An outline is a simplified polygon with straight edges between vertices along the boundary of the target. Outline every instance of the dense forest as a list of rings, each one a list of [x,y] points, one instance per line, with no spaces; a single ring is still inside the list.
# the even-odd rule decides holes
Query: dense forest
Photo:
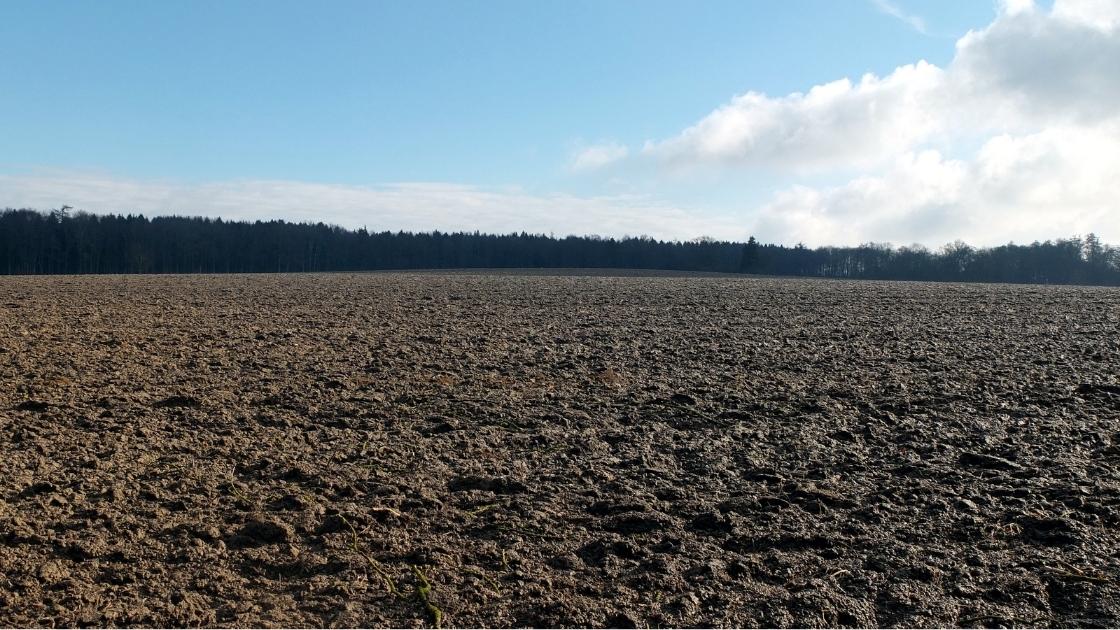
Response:
[[[64,209],[47,212],[7,209],[0,213],[0,274],[165,273],[290,272],[457,268],[573,267],[594,268],[636,268],[849,278],[1120,285],[1120,248],[1106,246],[1094,235],[1020,245],[974,248],[958,241],[934,252],[919,246],[895,248],[883,244],[813,248],[758,243],[753,237],[746,243],[698,239],[690,242],[660,241],[647,238],[555,237],[524,233],[516,234],[372,232],[328,225],[274,221],[241,222],[193,217],[155,217],[88,214]]]

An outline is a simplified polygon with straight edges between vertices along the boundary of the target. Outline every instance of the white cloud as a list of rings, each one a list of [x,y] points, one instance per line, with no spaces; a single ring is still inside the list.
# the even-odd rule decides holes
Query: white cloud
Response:
[[[1060,18],[1089,25],[1100,30],[1109,31],[1120,27],[1120,3],[1115,0],[1078,0],[1074,1],[1065,0],[1056,3],[1054,7],[1054,15]]]
[[[1051,13],[1045,13],[1033,7],[1003,13],[985,30],[968,33],[957,42],[955,57],[949,67],[947,89],[955,106],[944,110],[945,125],[956,123],[989,130],[1036,128],[1072,122],[1091,124],[1120,115],[1120,73],[1116,70],[1120,52],[1120,32],[1106,25],[1115,25],[1120,2],[1099,3],[1094,0],[1057,0]]]
[[[1036,8],[1033,0],[998,0],[997,4],[1001,14],[1007,16],[1033,12]]]
[[[746,236],[744,223],[733,218],[702,214],[645,197],[629,195],[586,197],[558,194],[536,195],[514,190],[499,190],[439,183],[403,183],[372,187],[336,185],[293,181],[243,180],[196,184],[128,179],[96,173],[54,171],[48,172],[0,173],[0,206],[51,209],[65,204],[94,213],[142,213],[150,216],[171,214],[218,217],[231,220],[284,219],[294,221],[325,222],[352,228],[366,227],[371,230],[520,232],[611,236],[642,235],[671,240],[686,240],[703,235],[742,240]]]
[[[883,78],[868,73],[855,84],[846,78],[778,98],[752,91],[736,97],[672,138],[647,142],[642,153],[676,169],[717,164],[790,170],[798,172],[872,167],[935,140],[976,133],[1030,130],[1060,122],[1094,123],[1120,115],[1120,73],[1116,70],[1120,52],[1120,3],[1115,0],[1057,0],[1051,12],[1040,11],[1030,2],[1005,2],[1000,14],[988,28],[966,34],[957,43],[955,57],[945,70],[923,61],[900,67]]]
[[[928,30],[923,18],[913,14],[909,14],[896,4],[890,0],[872,0],[872,4],[880,11],[905,23],[921,34],[928,34]]]
[[[932,150],[902,154],[884,174],[859,178],[841,186],[821,189],[801,186],[779,192],[761,212],[753,229],[760,237],[787,242],[801,240],[811,245],[838,243],[878,242],[939,244],[965,236],[973,244],[984,245],[1041,240],[1095,231],[1107,241],[1120,242],[1120,162],[1120,124],[1089,130],[1061,126],[1025,136],[999,135],[986,141],[971,161],[949,159]]]
[[[992,24],[959,38],[952,61],[943,68],[924,62],[902,66],[885,76],[865,75],[857,83],[844,79],[812,87],[808,92],[775,97],[753,92],[740,95],[674,136],[649,142],[627,160],[659,171],[733,175],[736,170],[782,172],[796,176],[865,173],[840,186],[797,185],[779,191],[755,215],[754,229],[760,236],[790,242],[850,244],[869,240],[934,244],[961,237],[981,244],[1051,238],[1094,230],[1116,242],[1120,235],[1120,70],[1120,0],[1056,0],[1049,11],[1028,0],[1002,0]],[[903,20],[907,15],[886,0],[879,0],[878,8]],[[963,150],[981,144],[979,151]]]
[[[628,156],[630,150],[625,146],[616,142],[608,142],[587,147],[577,152],[573,157],[571,165],[572,169],[577,171],[598,169],[619,161]]]
[[[938,128],[939,92],[943,90],[944,72],[926,61],[898,68],[884,79],[868,74],[855,84],[846,79],[813,87],[807,94],[795,93],[778,99],[752,92],[739,96],[673,138],[645,144],[643,154],[677,167],[717,164],[787,168],[800,171],[873,166],[885,158],[929,138]]]
[[[958,162],[945,161],[937,151],[928,151],[917,154],[903,154],[885,176],[860,177],[844,185],[826,189],[798,186],[777,193],[772,201],[762,209],[754,230],[761,238],[786,242],[800,241],[813,246],[832,244],[853,244],[870,240],[899,242],[899,237],[909,233],[910,225],[931,209],[944,216],[949,205],[959,201],[966,176],[964,165]],[[934,236],[927,231],[921,240]],[[945,223],[954,223],[951,217],[945,217]]]

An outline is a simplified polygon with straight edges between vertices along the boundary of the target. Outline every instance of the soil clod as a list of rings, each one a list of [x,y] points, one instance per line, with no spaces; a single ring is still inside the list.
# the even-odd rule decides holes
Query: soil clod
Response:
[[[1020,464],[1002,457],[974,452],[965,452],[960,455],[958,461],[962,466],[999,470],[1017,471],[1023,468]]]
[[[202,406],[201,401],[197,398],[191,396],[177,395],[173,395],[157,401],[154,405],[157,408],[198,408]]]
[[[15,409],[21,411],[27,411],[40,413],[46,411],[50,408],[50,404],[41,401],[31,400],[27,400],[16,405]]]
[[[266,519],[250,520],[242,526],[238,533],[243,544],[275,544],[289,541],[294,535],[291,527],[278,521]]]

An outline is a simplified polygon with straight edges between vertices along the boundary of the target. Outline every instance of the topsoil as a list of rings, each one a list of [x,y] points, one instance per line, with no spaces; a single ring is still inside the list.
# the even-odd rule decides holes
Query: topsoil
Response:
[[[1120,291],[1112,289],[721,278],[398,274],[0,278],[0,625],[259,626],[1118,626],[1120,618]]]

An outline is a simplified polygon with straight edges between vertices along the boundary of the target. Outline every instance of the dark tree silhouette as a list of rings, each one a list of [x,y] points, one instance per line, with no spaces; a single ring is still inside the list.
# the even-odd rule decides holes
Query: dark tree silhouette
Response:
[[[332,225],[273,221],[239,222],[204,218],[95,215],[65,207],[49,212],[8,209],[0,212],[0,274],[299,272],[405,269],[545,267],[638,268],[848,278],[1120,285],[1120,249],[1106,245],[1095,235],[1020,245],[1011,244],[990,248],[973,248],[958,240],[934,253],[919,245],[897,248],[871,242],[857,247],[791,247],[760,243],[753,236],[744,244],[703,238],[687,242],[661,241],[643,237],[615,239],[590,236],[557,238],[535,234],[428,233],[351,231]]]
[[[758,268],[760,260],[760,247],[754,236],[750,236],[743,248],[742,256],[739,271],[742,273],[754,273]]]

